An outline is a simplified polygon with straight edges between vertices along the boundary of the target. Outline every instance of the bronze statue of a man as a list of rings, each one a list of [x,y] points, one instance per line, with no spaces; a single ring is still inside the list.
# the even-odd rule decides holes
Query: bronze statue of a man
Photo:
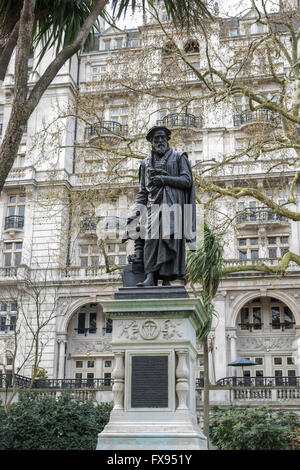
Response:
[[[151,155],[141,162],[139,173],[139,191],[136,198],[136,209],[126,222],[128,228],[134,219],[141,219],[141,207],[145,208],[144,247],[144,271],[146,276],[144,281],[136,285],[140,287],[157,285],[158,280],[163,280],[162,285],[169,285],[171,280],[180,279],[185,279],[185,242],[194,242],[196,227],[195,192],[191,167],[186,153],[176,152],[170,148],[168,142],[170,138],[171,132],[166,126],[154,126],[147,134],[146,138],[152,145]]]

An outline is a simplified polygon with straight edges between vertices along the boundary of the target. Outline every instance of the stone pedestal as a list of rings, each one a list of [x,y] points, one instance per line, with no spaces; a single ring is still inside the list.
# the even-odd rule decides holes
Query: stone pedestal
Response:
[[[113,320],[112,347],[116,359],[113,374],[114,382],[113,386],[114,404],[109,423],[99,435],[97,450],[202,450],[206,449],[206,441],[197,424],[196,416],[195,387],[196,331],[203,322],[197,307],[197,301],[179,293],[177,285],[173,292],[177,291],[179,298],[172,297],[172,288],[167,288],[169,298],[164,298],[163,292],[164,288],[157,287],[152,294],[151,288],[144,290],[146,298],[131,298],[131,294],[128,290],[128,301],[122,290],[122,299],[102,302],[104,314]]]

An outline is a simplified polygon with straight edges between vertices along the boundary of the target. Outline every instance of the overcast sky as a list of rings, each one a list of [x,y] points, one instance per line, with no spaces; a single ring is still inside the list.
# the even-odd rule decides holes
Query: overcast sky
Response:
[[[246,12],[251,5],[251,0],[216,0],[219,6],[220,16],[235,16],[242,13]],[[124,20],[118,21],[118,26],[122,28],[128,28],[126,29],[134,28],[142,24],[142,14],[137,10],[133,17],[130,13],[129,9]],[[278,2],[278,0],[265,0],[267,5],[270,7],[276,5]],[[260,6],[262,0],[256,0],[256,5]]]
[[[225,15],[234,16],[239,13],[244,11],[251,4],[250,0],[218,0],[219,7],[221,15]],[[134,28],[141,24],[142,24],[142,17],[141,13],[137,11],[134,16],[130,14],[130,9],[124,19],[118,22],[119,27],[126,28]]]

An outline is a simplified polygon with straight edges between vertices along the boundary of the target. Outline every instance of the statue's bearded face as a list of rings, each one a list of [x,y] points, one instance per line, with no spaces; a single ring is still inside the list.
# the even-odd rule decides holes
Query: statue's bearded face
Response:
[[[154,133],[152,139],[152,149],[159,155],[164,155],[169,148],[167,136],[164,130],[159,130],[155,132]]]

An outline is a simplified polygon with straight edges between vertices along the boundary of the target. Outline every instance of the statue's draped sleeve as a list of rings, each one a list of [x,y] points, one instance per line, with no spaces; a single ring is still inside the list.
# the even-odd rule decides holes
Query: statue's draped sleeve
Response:
[[[146,162],[142,161],[139,170],[139,191],[136,198],[136,204],[139,204],[146,205],[148,200],[148,196],[146,188],[146,183],[145,172],[146,168],[145,163]]]

